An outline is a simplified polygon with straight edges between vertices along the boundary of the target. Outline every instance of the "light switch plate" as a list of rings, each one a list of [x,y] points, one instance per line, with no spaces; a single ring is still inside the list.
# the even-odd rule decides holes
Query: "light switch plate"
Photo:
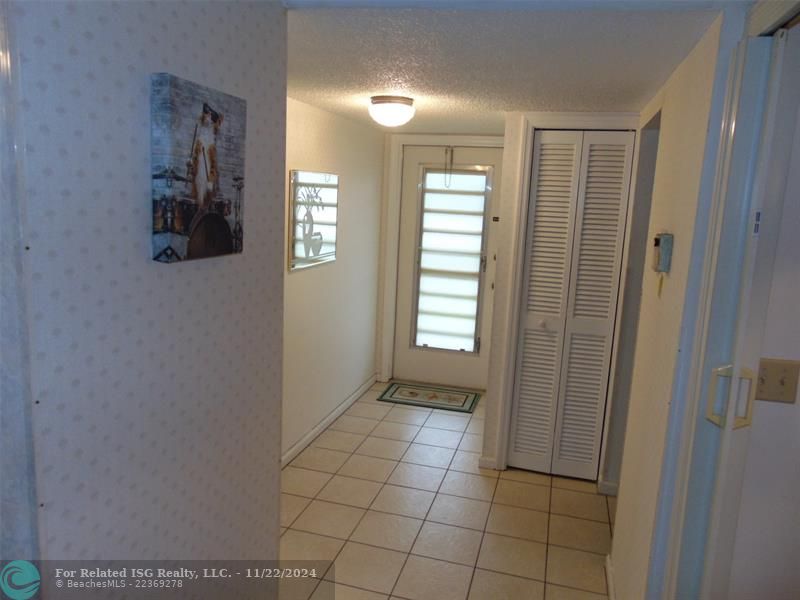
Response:
[[[761,400],[788,403],[794,403],[797,397],[798,383],[800,376],[800,361],[795,361],[776,359],[761,359],[760,363],[756,399]]]

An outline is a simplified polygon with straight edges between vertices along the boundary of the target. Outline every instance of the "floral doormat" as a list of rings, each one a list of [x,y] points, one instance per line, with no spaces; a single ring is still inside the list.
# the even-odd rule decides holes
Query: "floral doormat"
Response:
[[[477,404],[480,397],[480,393],[469,391],[423,384],[394,382],[379,396],[378,400],[397,403],[455,411],[459,412],[472,413]]]

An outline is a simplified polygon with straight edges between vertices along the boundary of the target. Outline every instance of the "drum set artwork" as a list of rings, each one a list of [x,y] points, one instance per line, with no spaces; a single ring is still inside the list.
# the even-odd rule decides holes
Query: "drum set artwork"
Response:
[[[220,154],[225,145],[219,141],[224,119],[224,115],[204,100],[199,116],[195,119],[189,150],[184,169],[179,170],[171,166],[159,166],[154,169],[152,206],[154,243],[154,260],[167,263],[243,252],[242,210],[244,179],[241,173],[226,173],[228,190],[233,190],[234,198],[227,198],[223,195]],[[169,123],[182,121],[172,117]]]

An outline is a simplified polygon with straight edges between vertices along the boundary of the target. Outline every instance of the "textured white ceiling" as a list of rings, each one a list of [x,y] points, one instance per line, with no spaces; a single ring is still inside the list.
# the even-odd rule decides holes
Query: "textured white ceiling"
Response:
[[[371,124],[366,108],[372,94],[398,93],[414,97],[418,115],[407,125],[393,131],[437,133],[503,133],[503,112],[518,110],[561,111],[638,111],[652,97],[709,26],[717,11],[684,3],[680,9],[616,10],[456,10],[426,9],[314,8],[289,11],[289,60],[288,93],[290,97]]]

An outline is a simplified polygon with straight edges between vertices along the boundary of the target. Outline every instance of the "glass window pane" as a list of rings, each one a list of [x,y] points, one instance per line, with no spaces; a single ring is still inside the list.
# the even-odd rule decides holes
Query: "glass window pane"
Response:
[[[482,248],[482,234],[468,235],[449,234],[443,233],[423,232],[422,239],[422,248],[430,250],[439,250],[459,252],[467,252],[480,253]]]
[[[451,271],[461,273],[469,273],[478,274],[480,267],[480,255],[470,256],[427,252],[423,251],[421,255],[421,268],[444,271]]]
[[[427,189],[479,192],[485,192],[486,186],[486,175],[483,173],[473,173],[434,171],[427,171],[424,186]]]
[[[467,195],[429,193],[425,193],[424,200],[424,210],[449,210],[483,214],[485,199],[484,195]]]
[[[419,313],[440,313],[465,316],[475,316],[477,309],[477,300],[438,296],[424,293],[420,294],[418,307]]]
[[[425,213],[423,219],[423,230],[438,230],[481,234],[483,227],[483,215],[464,215],[431,213]]]
[[[478,276],[471,279],[453,278],[445,276],[432,275],[423,273],[420,278],[420,292],[450,296],[460,296],[473,297],[477,298],[478,286]]]
[[[338,176],[334,174],[299,171],[291,171],[291,198],[293,205],[291,210],[292,225],[290,229],[292,235],[291,246],[290,269],[301,268],[320,264],[335,259],[335,247],[338,216]]]
[[[325,173],[301,171],[295,171],[295,181],[299,183],[314,183],[330,185],[338,185],[338,175]]]
[[[470,352],[474,352],[475,342],[473,336],[451,336],[419,332],[415,343],[419,346],[425,346],[433,348],[452,350],[461,350]]]
[[[454,317],[420,313],[417,322],[418,331],[431,333],[470,336],[474,334],[475,328],[475,317]]]
[[[422,207],[419,277],[416,323],[416,345],[474,352],[477,322],[487,176],[484,172],[457,172],[429,171],[425,171]]]

